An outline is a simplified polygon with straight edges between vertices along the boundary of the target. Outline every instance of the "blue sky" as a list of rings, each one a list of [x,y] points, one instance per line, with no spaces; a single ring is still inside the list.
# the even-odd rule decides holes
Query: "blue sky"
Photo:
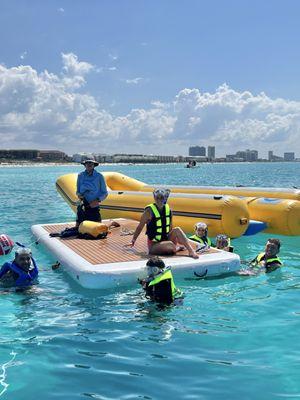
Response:
[[[166,145],[169,153],[185,153],[189,144],[217,144],[219,156],[235,146],[239,148],[253,147],[252,143],[262,139],[260,147],[265,153],[270,146],[276,151],[291,150],[291,146],[299,137],[300,83],[299,78],[300,56],[298,45],[300,37],[300,2],[296,1],[170,1],[2,1],[0,5],[0,63],[3,67],[0,76],[6,87],[2,95],[14,89],[26,107],[26,111],[13,109],[16,99],[12,99],[11,113],[8,106],[0,115],[0,133],[10,135],[5,144],[10,147],[24,146],[19,136],[27,137],[27,144],[37,147],[79,150],[79,143],[88,151],[90,146],[87,133],[99,144],[99,150],[110,152],[131,151],[162,153],[162,146]],[[46,106],[54,115],[46,117],[44,128],[40,109],[37,117],[37,103],[42,104],[36,89],[40,92],[53,83],[41,75],[46,71],[62,80],[68,73],[82,78],[81,84],[66,87],[61,84],[53,91],[64,103],[67,95],[77,104],[88,95],[89,99],[83,108],[70,107],[58,117],[56,105],[52,106],[50,96]],[[76,74],[63,64],[62,54],[73,54],[72,63],[86,62],[91,68],[76,68]],[[30,66],[31,70],[18,70],[16,75],[13,67]],[[251,94],[251,101],[244,105],[244,93]],[[217,90],[226,82],[226,89],[221,89],[222,96]],[[48,121],[58,119],[51,129]],[[33,70],[39,77],[32,79]],[[267,98],[259,96],[262,91]],[[20,73],[23,77],[20,88]],[[89,114],[92,107],[94,115]]]

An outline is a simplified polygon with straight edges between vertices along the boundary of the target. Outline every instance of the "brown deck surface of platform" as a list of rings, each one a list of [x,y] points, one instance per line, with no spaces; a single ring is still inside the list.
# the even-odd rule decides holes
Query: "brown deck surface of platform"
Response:
[[[65,238],[67,239],[56,238],[64,243],[69,248],[77,254],[89,262],[94,265],[99,264],[123,262],[136,261],[149,258],[146,236],[144,230],[140,235],[135,244],[134,248],[124,247],[131,242],[132,235],[124,235],[123,233],[130,231],[134,231],[139,222],[132,220],[117,220],[121,227],[112,228],[107,238],[96,240],[88,240],[76,238]],[[75,226],[71,224],[60,224],[56,225],[44,225],[43,227],[48,233],[60,232],[67,227]],[[176,255],[181,256],[186,256],[188,255],[187,251],[181,251]],[[215,252],[212,248],[209,252]]]

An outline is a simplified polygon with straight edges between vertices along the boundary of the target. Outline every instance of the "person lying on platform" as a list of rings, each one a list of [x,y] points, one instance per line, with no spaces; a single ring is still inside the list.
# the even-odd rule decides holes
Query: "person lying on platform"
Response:
[[[182,291],[176,288],[173,277],[170,267],[166,267],[164,262],[160,257],[154,256],[148,260],[146,264],[147,270],[147,277],[144,279],[139,281],[145,291],[145,296],[151,300],[160,304],[164,304],[169,305],[173,303],[175,299],[182,299],[183,295]]]
[[[178,251],[184,248],[188,249],[189,256],[196,259],[198,256],[181,228],[178,227],[172,228],[172,213],[167,202],[169,194],[169,190],[165,189],[157,189],[153,191],[154,203],[147,205],[141,217],[140,222],[133,235],[132,240],[129,246],[133,247],[138,237],[142,231],[145,225],[147,226],[146,233],[148,240],[148,244],[149,254],[154,255],[174,255]]]
[[[206,223],[202,222],[199,222],[195,224],[194,229],[194,235],[190,236],[189,239],[198,243],[201,245],[209,246],[213,246],[211,239],[208,236],[208,228]]]
[[[99,204],[102,201],[106,198],[108,194],[106,184],[103,175],[95,170],[95,167],[100,164],[94,160],[96,159],[89,158],[81,163],[85,166],[85,171],[81,172],[78,176],[77,181],[77,190],[76,194],[81,202],[77,209],[77,214],[76,227],[78,228],[81,222],[87,220],[97,222],[101,222],[101,218]]]
[[[256,275],[261,272],[269,273],[279,268],[283,265],[281,260],[279,259],[278,254],[279,253],[281,244],[279,239],[270,238],[267,242],[265,246],[265,251],[257,255],[250,263],[249,269],[239,271],[238,274],[241,275]]]
[[[233,246],[231,246],[231,242],[230,238],[226,237],[228,236],[223,234],[218,234],[216,237],[216,246],[214,246],[218,249],[230,252],[233,252],[234,250]]]
[[[4,263],[0,271],[0,283],[5,287],[27,287],[37,283],[38,272],[38,268],[35,261],[33,257],[30,249],[24,247],[20,247],[15,253],[15,257],[13,261]]]

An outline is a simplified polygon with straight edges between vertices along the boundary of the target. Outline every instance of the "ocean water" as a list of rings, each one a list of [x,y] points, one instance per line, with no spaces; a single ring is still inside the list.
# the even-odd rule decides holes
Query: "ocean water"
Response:
[[[50,267],[54,260],[41,245],[35,246],[30,231],[31,224],[67,221],[75,217],[55,190],[55,179],[62,174],[79,171],[81,167],[68,166],[64,167],[24,167],[0,168],[1,196],[0,231],[26,244],[30,243],[41,269],[39,286],[26,293],[0,291],[0,398],[9,400],[54,399],[66,400],[89,399],[253,399],[300,398],[300,282],[299,237],[282,237],[282,250],[280,255],[286,266],[280,271],[255,277],[233,276],[207,280],[178,280],[176,285],[185,291],[184,305],[160,310],[145,300],[139,287],[133,287],[125,291],[110,291],[104,292],[84,290],[74,283],[60,270],[53,272]],[[119,171],[149,183],[182,184],[190,185],[215,184],[293,187],[300,186],[300,163],[273,163],[269,164],[206,164],[194,169],[187,169],[180,165],[104,166],[98,169]],[[235,249],[243,259],[251,259],[262,249],[268,235],[260,234],[254,237],[235,239]],[[0,257],[2,262],[9,258]]]

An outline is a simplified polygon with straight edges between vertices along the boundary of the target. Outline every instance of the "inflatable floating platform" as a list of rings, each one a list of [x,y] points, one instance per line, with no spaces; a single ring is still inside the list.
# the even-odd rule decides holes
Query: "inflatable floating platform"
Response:
[[[137,285],[137,278],[144,278],[146,261],[149,258],[145,236],[143,231],[137,240],[134,249],[124,246],[130,242],[131,236],[125,234],[135,229],[139,222],[127,219],[115,219],[121,226],[113,229],[106,239],[94,240],[87,240],[75,238],[68,238],[64,239],[50,237],[49,233],[59,232],[68,227],[74,226],[74,223],[68,223],[41,225],[32,225],[32,231],[37,240],[47,248],[61,264],[66,272],[82,287],[90,289],[106,289],[132,285]],[[240,269],[240,260],[239,255],[211,248],[206,252],[199,255],[199,259],[193,259],[187,256],[187,252],[182,251],[171,257],[162,257],[166,264],[171,266],[175,277],[179,275],[185,278],[207,277],[223,275],[236,271]]]

